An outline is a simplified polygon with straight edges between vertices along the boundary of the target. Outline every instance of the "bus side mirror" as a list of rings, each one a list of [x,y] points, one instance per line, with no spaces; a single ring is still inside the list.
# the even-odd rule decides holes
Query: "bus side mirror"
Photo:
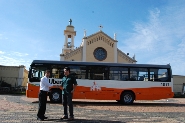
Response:
[[[32,78],[33,77],[31,71],[29,71],[28,74],[28,78]]]
[[[28,74],[28,78],[31,78],[31,76],[32,75]]]
[[[28,73],[28,78],[31,78],[31,71],[32,71],[30,66]]]

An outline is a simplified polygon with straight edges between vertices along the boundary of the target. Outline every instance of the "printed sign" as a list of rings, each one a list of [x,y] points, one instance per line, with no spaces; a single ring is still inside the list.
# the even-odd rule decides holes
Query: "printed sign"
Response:
[[[101,87],[97,84],[96,83],[94,80],[93,85],[92,87],[91,85],[91,91],[101,91]]]

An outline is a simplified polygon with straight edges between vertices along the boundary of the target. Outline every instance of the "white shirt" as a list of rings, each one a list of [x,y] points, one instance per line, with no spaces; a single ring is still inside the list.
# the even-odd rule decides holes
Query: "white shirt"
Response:
[[[49,83],[49,79],[45,76],[41,78],[40,85],[40,90],[47,91],[49,91],[49,87],[53,86],[53,85]]]

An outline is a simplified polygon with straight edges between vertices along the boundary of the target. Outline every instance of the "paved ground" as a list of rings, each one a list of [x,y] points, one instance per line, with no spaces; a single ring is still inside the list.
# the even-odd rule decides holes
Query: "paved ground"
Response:
[[[167,123],[165,122],[176,123],[180,123],[185,122],[185,99],[181,98],[172,98],[174,99],[155,101],[137,101],[132,105],[127,106],[119,104],[114,101],[109,102],[107,101],[99,101],[101,102],[93,101],[84,101],[74,100],[74,110],[75,120],[69,122],[89,123],[102,123],[106,122],[119,123],[143,123],[156,122],[160,122]],[[36,116],[38,107],[37,99],[29,99],[24,96],[2,95],[0,95],[0,122],[5,123],[11,122],[13,123],[15,122],[24,123],[41,122],[36,120]],[[63,108],[61,104],[54,104],[47,102],[47,108],[46,115],[50,118],[47,120],[42,122],[67,122],[69,121],[63,121],[59,120],[63,113]]]

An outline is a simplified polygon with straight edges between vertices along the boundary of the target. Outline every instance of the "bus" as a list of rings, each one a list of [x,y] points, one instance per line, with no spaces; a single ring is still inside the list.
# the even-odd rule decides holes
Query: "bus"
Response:
[[[51,73],[48,81],[54,85],[61,85],[62,81],[61,80],[64,75],[63,71],[64,67],[70,67],[71,71],[70,74],[77,78],[76,79],[78,84],[73,95],[73,99],[82,99],[105,100],[115,100],[124,104],[132,104],[136,100],[157,100],[171,98],[174,96],[173,89],[173,82],[171,66],[169,64],[165,65],[143,64],[138,64],[116,63],[91,62],[66,61],[62,61],[40,60],[33,60],[30,66],[29,70],[27,87],[26,94],[27,98],[38,98],[39,89],[40,83],[39,85],[40,80],[44,75],[44,70],[49,69]],[[62,100],[61,96],[62,92],[62,88],[57,87],[53,86],[48,93],[49,98],[51,102],[61,102]]]

